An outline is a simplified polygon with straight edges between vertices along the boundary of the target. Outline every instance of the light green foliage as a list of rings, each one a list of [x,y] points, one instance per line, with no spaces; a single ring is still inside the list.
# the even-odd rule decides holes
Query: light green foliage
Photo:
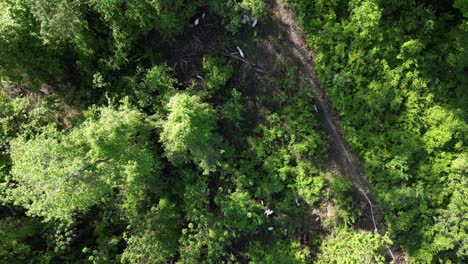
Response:
[[[174,165],[180,165],[192,161],[196,164],[206,173],[215,170],[219,153],[217,146],[219,138],[214,131],[216,124],[215,112],[210,105],[201,101],[200,97],[193,95],[192,96],[185,93],[180,93],[173,96],[167,105],[169,113],[168,117],[163,123],[163,129],[160,139],[164,146],[166,156]]]
[[[205,72],[205,86],[210,93],[216,92],[219,89],[224,87],[231,77],[233,72],[233,66],[222,57],[208,56],[203,57],[203,69]]]
[[[19,137],[12,142],[11,155],[13,166],[7,183],[3,184],[4,199],[17,205],[25,207],[30,215],[41,216],[48,221],[58,219],[71,222],[75,213],[84,213],[92,206],[99,203],[105,195],[112,193],[113,188],[130,186],[140,177],[150,177],[154,162],[152,157],[141,134],[145,129],[142,115],[127,105],[122,105],[118,110],[111,107],[97,109],[90,112],[88,118],[83,124],[69,132],[61,132],[51,126],[45,127],[43,132],[32,138]]]
[[[35,102],[31,97],[9,99],[0,89],[0,173],[0,179],[5,178],[2,172],[7,173],[11,166],[10,149],[11,141],[19,135],[33,135],[39,131],[50,122],[56,119],[54,117],[55,110],[51,109],[51,105],[44,101]]]
[[[326,180],[324,176],[318,174],[317,169],[313,167],[310,163],[301,161],[298,163],[297,174],[295,182],[295,186],[300,197],[301,197],[309,204],[313,204],[318,201],[326,184]]]
[[[321,251],[315,263],[322,264],[330,264],[334,263],[339,264],[366,263],[385,263],[385,244],[390,242],[388,238],[383,237],[376,233],[357,232],[355,231],[344,229],[337,229],[333,235],[324,241],[321,247]]]
[[[468,212],[468,202],[466,198],[468,194],[468,182],[466,175],[468,172],[468,156],[466,153],[458,156],[444,155],[438,159],[437,164],[441,171],[437,171],[440,175],[444,175],[443,180],[448,181],[448,191],[437,197],[440,199],[449,199],[447,207],[437,210],[434,220],[435,224],[427,232],[432,235],[435,234],[434,243],[422,249],[422,255],[431,256],[431,252],[435,251],[449,253],[454,252],[457,257],[461,259],[466,258],[468,251],[468,220],[465,213]],[[443,255],[437,258],[442,261],[448,256]]]
[[[292,159],[291,154],[285,146],[287,144],[281,144],[284,142],[288,142],[290,139],[283,127],[280,118],[277,114],[271,114],[268,118],[268,125],[260,125],[262,136],[260,139],[253,138],[249,138],[249,143],[253,152],[251,155],[255,155],[258,160],[262,161],[262,167],[268,177],[261,178],[257,188],[256,194],[261,197],[264,196],[269,197],[275,193],[284,191],[286,181],[293,177],[294,169],[290,163]]]
[[[381,10],[380,12],[379,7],[374,1],[362,1],[358,0],[356,1],[351,1],[350,6],[352,9],[352,14],[350,20],[351,20],[349,26],[352,27],[357,27],[352,29],[351,29],[361,37],[366,38],[376,30],[379,24],[380,19],[381,15]]]
[[[439,106],[435,106],[426,110],[426,115],[424,119],[426,122],[428,128],[422,137],[422,141],[425,143],[425,147],[428,153],[441,150],[446,149],[449,142],[455,139],[456,140],[455,144],[461,147],[463,144],[463,138],[457,137],[456,134],[463,134],[468,132],[468,127],[462,121],[458,119],[452,111],[443,108]]]
[[[31,97],[27,97],[10,99],[0,90],[0,109],[3,109],[0,113],[0,145],[5,145],[20,134],[32,135],[41,130],[41,127],[45,126],[49,123],[54,121],[55,107],[55,103],[52,101],[42,100],[38,101]]]
[[[283,241],[278,241],[270,245],[264,245],[257,243],[251,245],[247,254],[250,260],[249,263],[254,264],[258,264],[262,263],[269,264],[293,264],[310,263],[310,251],[306,248],[302,247],[301,244],[296,241],[288,240]]]
[[[452,163],[459,157],[466,156],[467,129],[466,118],[467,99],[465,74],[466,58],[466,22],[463,1],[447,2],[383,0],[326,1],[320,0],[308,1],[292,1],[308,34],[308,41],[317,54],[317,70],[321,83],[325,88],[343,120],[343,124],[350,146],[364,159],[367,175],[374,188],[378,203],[383,210],[395,241],[402,246],[414,262],[427,263],[442,261],[462,262],[466,258],[459,237],[464,231],[453,226],[463,226],[463,221],[457,220],[446,226],[439,222],[443,217],[448,223],[447,207],[451,206],[452,219],[459,219],[462,207],[458,202],[456,207],[452,202],[452,194],[466,190],[466,186],[455,184],[450,179],[459,174],[451,169]]]

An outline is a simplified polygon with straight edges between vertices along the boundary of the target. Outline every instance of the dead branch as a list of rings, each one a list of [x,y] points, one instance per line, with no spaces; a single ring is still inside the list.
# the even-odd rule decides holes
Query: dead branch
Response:
[[[229,57],[241,62],[250,66],[257,72],[260,73],[265,74],[265,72],[262,68],[257,65],[246,60],[236,55],[238,53],[231,53],[226,51],[223,55],[226,57]]]

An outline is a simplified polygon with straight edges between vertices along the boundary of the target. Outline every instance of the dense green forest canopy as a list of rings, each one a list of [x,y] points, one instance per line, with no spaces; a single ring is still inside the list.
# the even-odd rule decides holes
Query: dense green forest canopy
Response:
[[[366,213],[350,180],[333,167],[330,139],[321,125],[311,88],[290,51],[287,27],[275,18],[275,1],[251,0],[0,0],[0,263],[389,263],[387,247],[395,248],[410,263],[466,263],[468,259],[468,91],[468,2],[463,0],[447,1],[421,0],[290,0],[282,2],[295,10],[314,54],[318,78],[340,118],[345,138],[354,153],[363,161],[365,175],[387,227],[379,233],[366,225]]]
[[[468,2],[463,0],[449,1],[389,1],[385,0],[351,1],[315,1],[299,0],[292,2],[308,35],[308,42],[316,53],[317,69],[321,83],[325,87],[342,119],[344,128],[351,146],[364,160],[367,175],[379,204],[384,212],[391,236],[412,258],[415,263],[449,262],[460,263],[467,260],[468,245],[467,222],[468,204],[465,198],[467,194],[468,156],[467,148],[468,132],[468,81]]]

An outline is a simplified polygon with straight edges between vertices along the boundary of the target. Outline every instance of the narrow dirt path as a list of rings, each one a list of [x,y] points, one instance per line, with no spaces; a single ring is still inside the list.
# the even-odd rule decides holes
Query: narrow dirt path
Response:
[[[327,97],[322,90],[313,68],[314,62],[313,60],[314,54],[306,47],[304,34],[297,25],[294,13],[286,7],[282,0],[270,0],[273,11],[279,20],[286,27],[290,44],[290,49],[303,68],[303,72],[311,84],[316,101],[321,123],[325,130],[330,134],[334,149],[332,158],[338,163],[342,174],[352,181],[354,186],[369,209],[368,213],[363,215],[365,221],[371,224],[372,228],[381,234],[385,226],[383,220],[361,175],[359,162],[351,155],[347,148],[339,129],[339,124],[337,116],[332,109],[333,109]],[[396,263],[405,263],[402,252],[395,254],[389,246],[386,246],[390,257]]]

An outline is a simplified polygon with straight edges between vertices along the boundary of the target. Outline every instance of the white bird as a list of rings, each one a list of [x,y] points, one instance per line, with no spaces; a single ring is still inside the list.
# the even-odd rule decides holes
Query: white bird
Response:
[[[206,14],[204,12],[202,15],[202,19],[204,19]]]
[[[298,199],[296,196],[295,201],[295,202],[298,208],[300,206],[300,202],[299,204]]]
[[[244,54],[240,47],[238,46],[237,45],[237,49],[241,57],[244,58]]]
[[[244,24],[250,22],[250,20],[249,16],[245,15],[243,15],[243,22]]]
[[[268,217],[269,215],[273,214],[273,211],[269,209],[265,210],[264,214]]]
[[[268,227],[268,231],[271,231],[275,228],[272,227]]]
[[[257,24],[258,20],[259,19],[255,18],[252,24],[252,27],[255,27]]]
[[[194,21],[194,25],[197,26],[199,23],[199,18],[198,18]]]

